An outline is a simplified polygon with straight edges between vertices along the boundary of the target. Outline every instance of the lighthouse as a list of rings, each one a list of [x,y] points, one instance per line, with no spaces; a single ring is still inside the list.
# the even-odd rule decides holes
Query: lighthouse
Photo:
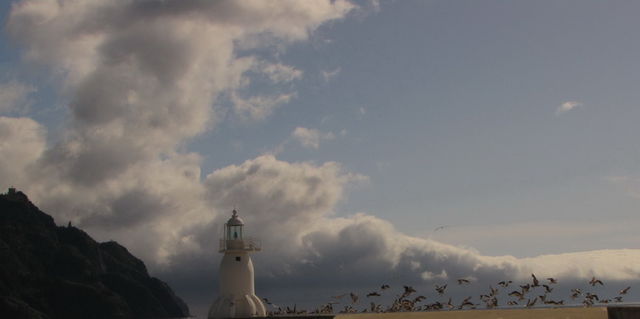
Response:
[[[249,254],[261,250],[259,243],[251,238],[244,237],[243,230],[244,223],[238,216],[237,212],[234,208],[232,216],[224,226],[224,233],[220,243],[219,252],[224,254],[219,268],[219,295],[210,308],[208,318],[235,318],[266,317],[266,309],[260,298],[255,295],[254,280],[254,267]]]

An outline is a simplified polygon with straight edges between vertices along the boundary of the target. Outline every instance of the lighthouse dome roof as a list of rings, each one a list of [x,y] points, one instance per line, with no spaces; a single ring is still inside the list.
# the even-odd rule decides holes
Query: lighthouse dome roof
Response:
[[[240,226],[244,225],[244,223],[241,218],[238,217],[237,212],[234,208],[232,217],[227,221],[227,225],[230,226]]]

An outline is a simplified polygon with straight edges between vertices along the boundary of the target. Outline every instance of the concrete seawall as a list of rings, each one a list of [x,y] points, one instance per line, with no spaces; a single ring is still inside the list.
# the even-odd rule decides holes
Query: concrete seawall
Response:
[[[340,319],[640,319],[640,306],[620,306],[618,307],[600,307],[578,308],[577,307],[520,309],[474,310],[436,311],[422,312],[369,313],[339,314],[331,315],[310,315],[288,316],[277,316],[269,318],[280,318],[329,319],[333,318]]]
[[[337,315],[336,319],[473,319],[531,319],[535,318],[548,319],[608,319],[608,312],[606,308],[570,308],[566,309],[515,309],[493,310],[471,310],[449,311],[419,312],[404,313],[364,314],[353,314]]]

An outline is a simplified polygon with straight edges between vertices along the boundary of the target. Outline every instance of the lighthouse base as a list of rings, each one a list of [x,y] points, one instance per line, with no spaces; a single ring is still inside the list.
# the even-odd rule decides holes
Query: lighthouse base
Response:
[[[209,311],[208,319],[233,318],[266,317],[266,309],[262,301],[255,294],[245,294],[247,295],[233,296],[220,296],[212,305]]]

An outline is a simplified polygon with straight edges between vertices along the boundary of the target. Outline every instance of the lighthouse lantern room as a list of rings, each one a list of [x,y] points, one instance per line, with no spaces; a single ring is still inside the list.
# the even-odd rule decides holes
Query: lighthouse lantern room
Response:
[[[235,318],[266,317],[266,309],[260,298],[255,295],[254,280],[254,269],[249,253],[261,250],[261,246],[256,240],[244,236],[243,231],[244,224],[234,209],[232,216],[224,226],[224,234],[220,242],[219,252],[224,253],[220,266],[219,275],[220,290],[219,296],[212,305],[209,311],[209,319],[220,318]]]

